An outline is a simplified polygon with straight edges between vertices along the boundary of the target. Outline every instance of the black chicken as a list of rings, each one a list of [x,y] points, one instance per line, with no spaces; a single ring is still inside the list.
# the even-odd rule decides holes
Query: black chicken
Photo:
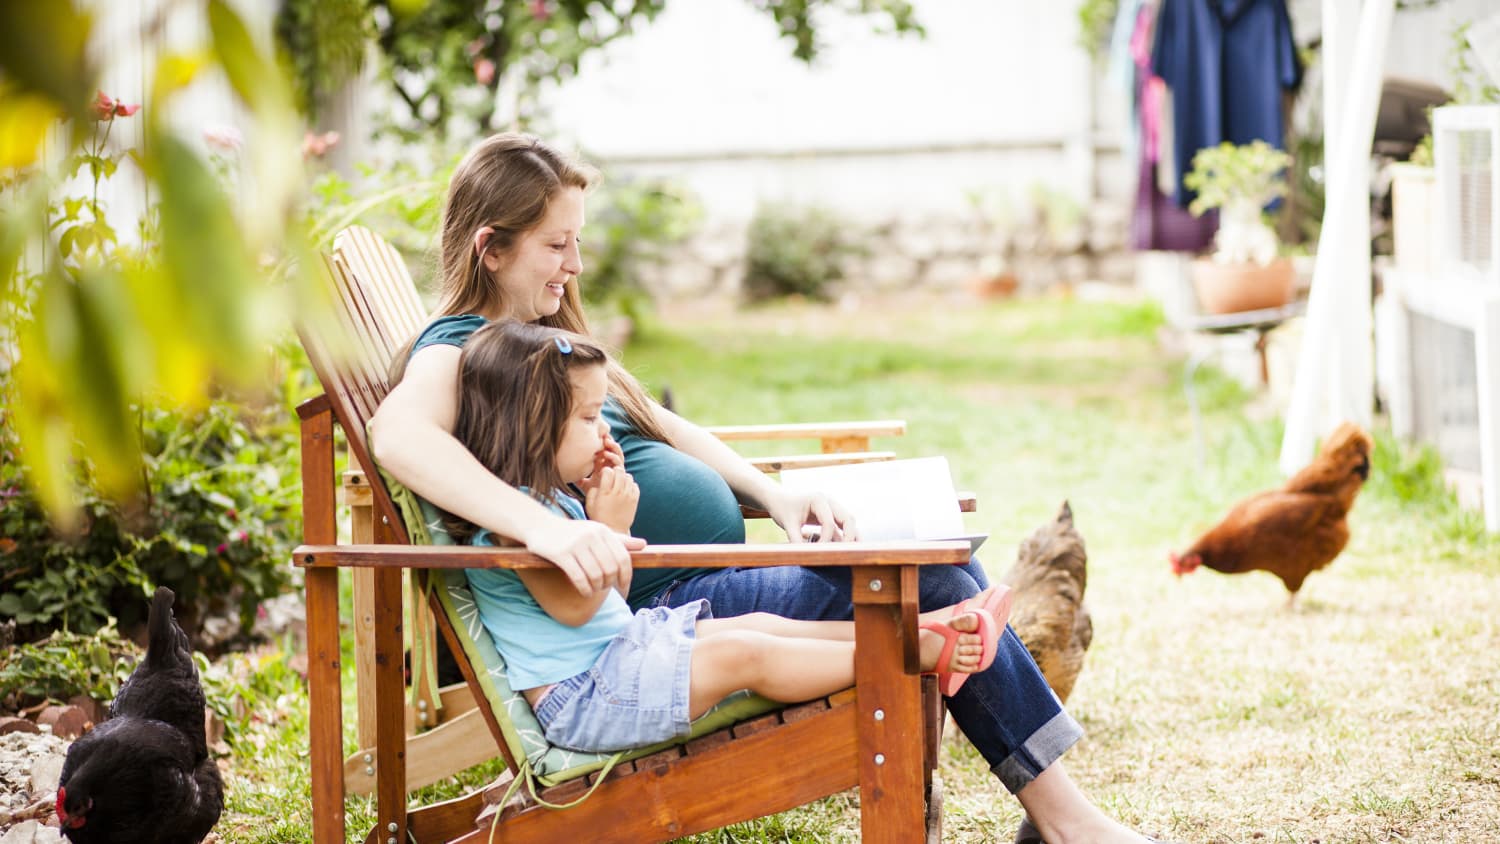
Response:
[[[141,841],[162,844],[199,844],[217,822],[223,807],[221,778],[215,763],[208,755],[205,731],[205,698],[186,635],[176,623],[171,610],[175,596],[171,590],[160,586],[154,596],[149,613],[149,639],[145,657],[128,678],[110,707],[108,719],[72,744],[67,753],[57,794],[56,810],[63,834],[75,844],[134,844]]]

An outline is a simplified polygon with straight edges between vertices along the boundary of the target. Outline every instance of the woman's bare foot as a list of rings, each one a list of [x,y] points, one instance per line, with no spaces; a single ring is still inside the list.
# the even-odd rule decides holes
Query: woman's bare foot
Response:
[[[948,639],[943,633],[929,629],[919,629],[920,666],[922,671],[972,673],[978,670],[983,657],[983,641],[979,633],[981,621],[975,610],[951,617],[952,607],[920,615],[920,622],[924,624],[929,622],[944,623],[960,634],[946,666],[937,665]]]

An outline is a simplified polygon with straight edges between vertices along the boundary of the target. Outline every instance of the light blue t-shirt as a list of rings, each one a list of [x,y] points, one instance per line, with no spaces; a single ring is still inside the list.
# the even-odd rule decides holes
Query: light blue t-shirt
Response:
[[[581,626],[571,627],[552,618],[539,605],[512,569],[467,569],[465,573],[474,596],[481,620],[507,664],[511,686],[519,691],[558,682],[581,673],[594,665],[612,639],[632,619],[632,613],[621,594],[611,589],[595,616]],[[559,493],[554,502],[544,502],[560,515],[579,520],[586,518],[582,505],[574,498]],[[489,531],[481,530],[470,540],[472,545],[494,545]]]
[[[642,436],[612,397],[606,401],[602,414],[623,452],[625,467],[642,490],[630,533],[652,544],[693,544],[716,543],[739,544],[745,541],[744,521],[735,496],[723,479],[711,467],[667,444]],[[471,314],[439,317],[427,326],[413,344],[413,353],[430,345],[462,346],[487,321],[481,316]],[[634,573],[630,593],[630,604],[638,608],[652,606],[661,592],[675,582],[710,570],[704,569],[644,568]]]

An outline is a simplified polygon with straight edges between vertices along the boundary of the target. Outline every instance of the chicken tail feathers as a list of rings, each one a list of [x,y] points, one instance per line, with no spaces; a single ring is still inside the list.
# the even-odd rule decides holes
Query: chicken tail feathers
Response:
[[[150,606],[148,624],[148,644],[145,661],[154,668],[180,663],[187,646],[185,635],[177,624],[172,609],[176,597],[171,589],[162,586],[157,588]]]

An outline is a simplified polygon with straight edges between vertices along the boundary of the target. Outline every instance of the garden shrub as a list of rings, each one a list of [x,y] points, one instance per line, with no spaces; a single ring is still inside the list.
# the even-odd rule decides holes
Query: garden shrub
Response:
[[[664,260],[668,248],[681,242],[691,234],[702,216],[702,208],[689,193],[667,181],[645,179],[608,182],[591,198],[591,212],[583,243],[584,274],[580,292],[590,305],[609,305],[638,320],[649,299],[649,291],[642,279]]]
[[[289,552],[300,533],[299,486],[295,431],[283,406],[238,405],[221,399],[194,413],[147,406],[137,411],[143,454],[144,490],[139,496],[119,504],[103,497],[96,488],[87,456],[77,460],[77,484],[83,511],[79,529],[67,537],[55,533],[34,493],[29,488],[7,415],[0,422],[0,557],[4,568],[0,615],[15,619],[19,641],[33,641],[56,629],[88,634],[105,627],[115,617],[126,631],[145,619],[149,593],[156,586],[168,586],[177,594],[176,617],[189,634],[199,639],[207,616],[232,614],[246,630],[260,601],[286,590],[290,580]]]
[[[58,630],[39,642],[8,649],[0,661],[0,710],[14,711],[45,700],[64,701],[80,693],[100,702],[111,701],[121,685],[138,663],[142,650],[121,636],[111,623],[88,635]]]
[[[867,250],[850,236],[847,223],[825,208],[760,207],[749,225],[743,293],[752,302],[794,295],[816,300],[829,300],[833,286],[845,277],[844,265],[849,259],[865,255]]]

